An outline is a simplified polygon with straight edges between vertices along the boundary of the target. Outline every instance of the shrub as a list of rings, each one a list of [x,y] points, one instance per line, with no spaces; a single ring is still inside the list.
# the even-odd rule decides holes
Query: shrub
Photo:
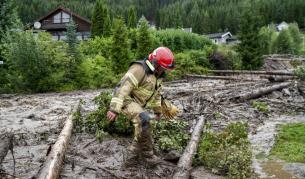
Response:
[[[300,80],[305,80],[305,65],[301,65],[303,66],[298,66],[295,70],[294,72]]]
[[[157,150],[167,152],[171,150],[175,150],[182,151],[185,147],[190,137],[190,135],[188,131],[188,124],[186,121],[178,120],[167,120],[163,119],[153,123],[153,132],[155,143]]]
[[[200,144],[198,153],[199,159],[206,167],[210,168],[214,172],[219,174],[226,175],[230,178],[249,178],[251,175],[251,162],[252,154],[249,142],[247,138],[247,125],[239,122],[237,123],[229,124],[224,131],[220,132],[216,132],[206,131]]]
[[[106,60],[103,56],[98,55],[93,58],[88,58],[83,61],[80,65],[79,67],[78,74],[79,87],[82,88],[90,88],[94,89],[95,88],[108,87],[112,87],[118,82],[118,78],[117,77],[111,69],[112,63],[110,60]]]
[[[157,30],[155,35],[159,38],[162,45],[167,47],[174,51],[179,52],[186,50],[198,50],[202,49],[206,46],[213,46],[212,41],[205,37],[194,33],[189,33],[182,30],[176,29],[168,29],[166,30],[162,30],[158,31]]]
[[[216,70],[217,69],[221,70],[232,69],[241,69],[242,67],[242,62],[240,57],[238,53],[230,46],[221,45],[220,47],[219,45],[209,57],[210,62]]]
[[[211,68],[211,66],[208,59],[207,58],[209,50],[189,50],[191,51],[187,51],[175,54],[176,64],[177,67],[173,72],[169,73],[169,79],[176,79],[180,78],[184,75],[189,73],[194,74],[202,74],[207,73],[207,70]]]
[[[67,81],[64,81],[65,71],[70,61],[70,57],[68,57],[66,53],[67,45],[63,42],[53,41],[50,35],[46,33],[40,33],[36,39],[31,32],[19,32],[9,38],[6,45],[7,49],[5,56],[8,66],[9,66],[8,79],[11,85],[11,89],[14,89],[15,92],[41,92],[54,91],[58,89],[63,83],[67,83]]]
[[[84,129],[86,132],[93,133],[97,134],[97,137],[99,137],[98,134],[102,133],[106,134],[107,133],[113,134],[112,133],[127,135],[131,135],[132,131],[133,128],[131,123],[125,116],[121,115],[120,114],[116,120],[111,122],[106,118],[106,114],[111,100],[111,96],[108,92],[103,92],[93,100],[98,105],[98,109],[87,116],[84,122]]]
[[[251,104],[251,106],[259,111],[264,112],[265,112],[265,113],[269,111],[269,108],[267,103],[256,101],[252,101]]]

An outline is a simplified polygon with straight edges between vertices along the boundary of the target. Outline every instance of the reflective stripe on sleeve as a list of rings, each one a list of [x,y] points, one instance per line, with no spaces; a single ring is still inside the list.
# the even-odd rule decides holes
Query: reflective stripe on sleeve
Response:
[[[120,105],[123,105],[123,100],[119,98],[113,97],[111,101],[111,103],[116,103]]]
[[[126,76],[130,79],[133,84],[133,85],[137,87],[138,85],[138,80],[136,78],[133,74],[128,72],[127,74],[126,72]]]

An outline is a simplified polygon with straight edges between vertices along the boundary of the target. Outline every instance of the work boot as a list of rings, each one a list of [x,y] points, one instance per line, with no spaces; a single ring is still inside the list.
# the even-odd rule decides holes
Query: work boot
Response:
[[[138,145],[136,141],[133,141],[131,145],[128,147],[127,152],[127,157],[125,159],[123,166],[125,168],[129,168],[136,167],[139,162],[139,155],[140,151]]]
[[[145,151],[147,152],[143,152],[143,156],[144,160],[148,166],[153,168],[157,166],[158,164],[162,163],[162,159],[157,156],[153,154],[153,151],[149,151],[151,152]]]

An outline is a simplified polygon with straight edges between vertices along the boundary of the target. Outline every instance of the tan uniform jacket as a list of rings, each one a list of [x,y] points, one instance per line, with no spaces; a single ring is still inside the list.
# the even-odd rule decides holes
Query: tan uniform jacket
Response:
[[[143,107],[152,108],[155,113],[161,113],[161,93],[160,95],[161,88],[162,78],[158,79],[152,72],[152,66],[148,64],[148,65],[143,61],[141,62],[137,62],[132,64],[127,72],[123,77],[120,82],[115,89],[113,95],[110,105],[110,110],[120,114],[122,107],[133,101],[139,104]]]

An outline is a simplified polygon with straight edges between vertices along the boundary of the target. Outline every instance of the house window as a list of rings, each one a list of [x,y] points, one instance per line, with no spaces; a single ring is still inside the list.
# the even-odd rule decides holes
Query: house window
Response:
[[[57,14],[53,17],[53,23],[61,23],[61,13],[59,13]]]
[[[64,12],[62,14],[62,22],[65,23],[69,22],[70,20],[70,15]]]
[[[61,12],[57,14],[53,17],[53,23],[66,23],[70,22],[70,18],[71,18],[70,14],[68,14],[64,12]]]

